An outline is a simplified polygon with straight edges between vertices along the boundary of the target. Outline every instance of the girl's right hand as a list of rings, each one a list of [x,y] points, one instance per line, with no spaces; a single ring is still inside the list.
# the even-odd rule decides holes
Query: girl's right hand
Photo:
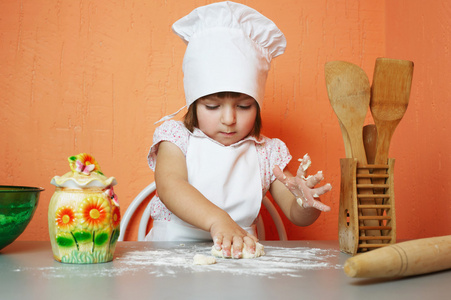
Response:
[[[210,232],[214,242],[214,247],[219,251],[222,249],[223,256],[226,257],[241,258],[244,244],[246,244],[251,254],[255,253],[257,238],[243,229],[227,215],[227,217],[222,220],[219,220],[213,224],[210,229]],[[230,252],[233,244],[233,253]]]

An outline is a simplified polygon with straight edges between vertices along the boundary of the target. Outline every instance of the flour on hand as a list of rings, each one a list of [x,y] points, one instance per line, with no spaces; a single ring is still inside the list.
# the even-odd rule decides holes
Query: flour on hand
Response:
[[[196,265],[209,265],[217,263],[215,257],[211,256],[207,256],[202,254],[196,254],[193,258],[193,264]]]
[[[243,244],[242,257],[240,258],[256,258],[265,255],[264,249],[263,245],[257,242],[256,245],[255,253],[251,254],[246,244]],[[223,254],[222,250],[217,250],[213,245],[211,252],[212,255],[216,257],[223,258],[231,258],[229,257],[225,257]],[[233,254],[233,244],[232,247],[231,251]]]

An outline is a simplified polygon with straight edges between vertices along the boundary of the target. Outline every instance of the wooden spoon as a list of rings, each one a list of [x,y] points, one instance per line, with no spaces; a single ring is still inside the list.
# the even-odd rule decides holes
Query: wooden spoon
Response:
[[[353,157],[357,159],[358,164],[363,165],[367,165],[367,160],[362,137],[362,129],[368,109],[370,101],[370,86],[368,78],[364,71],[356,65],[348,62],[340,61],[333,61],[325,63],[325,73],[327,90],[330,102],[333,109],[341,123],[346,130],[349,138]],[[377,216],[376,209],[362,209],[363,216]],[[365,226],[379,226],[378,220],[365,220]],[[372,236],[380,236],[381,232],[378,230],[367,230],[366,234]],[[370,178],[359,178],[358,184],[371,184]],[[373,194],[372,190],[368,189],[360,189],[359,194]],[[368,199],[366,200],[361,200],[361,204],[375,204],[374,199]],[[368,169],[358,169],[357,172],[361,174],[369,173]],[[379,241],[372,241],[376,243]]]
[[[377,128],[378,136],[376,150],[375,164],[387,164],[388,155],[391,138],[398,124],[402,118],[407,108],[409,100],[413,73],[413,62],[409,61],[385,58],[377,58],[375,65],[371,94],[370,108]]]
[[[377,129],[375,124],[368,124],[363,127],[363,141],[367,159],[368,164],[370,165],[375,163],[376,148],[377,138]],[[383,211],[377,208],[377,212],[380,217],[383,213]],[[369,172],[374,174],[374,169],[369,168]],[[375,199],[375,203],[382,204],[382,201],[379,201]],[[376,193],[381,193],[385,192],[382,190],[378,190],[380,191],[376,191]],[[375,183],[373,178],[372,180],[373,184]]]
[[[374,164],[375,160],[376,151],[377,135],[377,129],[375,124],[368,124],[363,127],[363,141],[367,159],[367,163],[370,164]]]

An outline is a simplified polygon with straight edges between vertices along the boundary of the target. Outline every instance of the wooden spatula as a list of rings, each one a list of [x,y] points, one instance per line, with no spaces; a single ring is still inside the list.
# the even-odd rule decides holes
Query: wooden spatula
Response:
[[[385,58],[377,58],[375,65],[371,94],[370,108],[376,125],[378,134],[376,147],[375,164],[382,164],[386,166],[389,154],[390,141],[397,126],[403,117],[408,105],[410,94],[413,71],[413,62],[405,60],[401,60]],[[384,179],[374,179],[372,184],[384,184]],[[374,174],[384,173],[384,170],[374,170]],[[376,194],[383,194],[384,190],[376,190]],[[377,203],[379,204],[383,203],[382,199]]]
[[[407,108],[409,100],[413,73],[413,62],[405,60],[401,60],[385,58],[379,58],[376,60],[371,91],[371,98],[370,107],[377,129],[378,134],[375,160],[375,164],[387,164],[388,154],[392,136],[398,124],[401,120]]]
[[[362,165],[367,165],[367,160],[362,137],[362,129],[368,109],[370,100],[370,86],[368,78],[364,71],[356,65],[345,61],[333,61],[325,63],[325,73],[327,90],[330,102],[333,109],[348,135],[352,151],[352,156],[357,159],[358,163]],[[362,214],[366,216],[373,216],[377,215],[376,209],[362,209]],[[363,223],[367,226],[379,226],[378,220],[367,220]],[[366,235],[377,236],[381,234],[379,230],[368,230]],[[358,184],[371,184],[371,180],[366,178],[362,178],[358,180]],[[368,199],[366,200],[361,200],[361,204],[375,204],[374,199]],[[358,193],[365,194],[372,194],[372,190],[363,189]],[[368,169],[358,169],[358,173],[368,173]],[[379,241],[372,241],[376,243]]]
[[[326,84],[329,98],[331,105],[341,124],[347,133],[351,147],[353,157],[357,158],[360,163],[366,164],[366,157],[362,137],[362,130],[370,100],[370,87],[368,78],[361,68],[351,63],[342,61],[326,62],[325,68]]]

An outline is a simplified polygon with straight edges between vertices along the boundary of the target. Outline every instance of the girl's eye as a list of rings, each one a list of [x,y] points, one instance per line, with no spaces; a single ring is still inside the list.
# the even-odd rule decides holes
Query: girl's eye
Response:
[[[220,106],[218,105],[205,105],[206,109],[209,110],[214,110],[218,108]]]
[[[238,105],[238,108],[245,110],[249,109],[253,106],[251,105]]]

